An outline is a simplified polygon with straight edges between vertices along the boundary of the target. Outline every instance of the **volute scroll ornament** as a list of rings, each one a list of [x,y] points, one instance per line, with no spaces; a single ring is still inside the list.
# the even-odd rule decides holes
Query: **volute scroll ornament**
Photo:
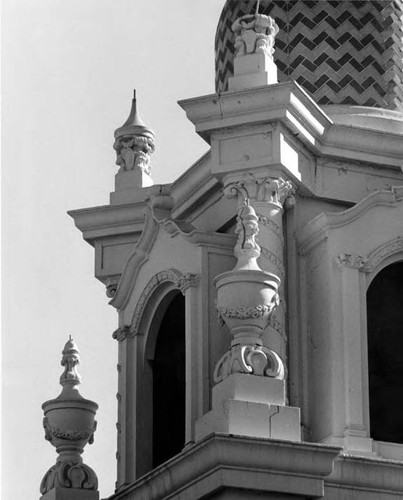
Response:
[[[45,494],[55,488],[71,488],[87,490],[97,490],[98,483],[96,474],[88,465],[84,464],[81,455],[86,444],[92,444],[94,440],[94,434],[96,427],[95,414],[98,408],[97,404],[82,397],[78,390],[78,386],[81,382],[81,378],[77,371],[77,367],[80,361],[79,352],[75,343],[70,337],[63,350],[61,364],[65,368],[59,380],[63,390],[57,398],[45,402],[42,406],[44,413],[43,425],[45,432],[45,438],[55,447],[58,454],[56,464],[49,469],[42,480],[40,487],[41,494]]]

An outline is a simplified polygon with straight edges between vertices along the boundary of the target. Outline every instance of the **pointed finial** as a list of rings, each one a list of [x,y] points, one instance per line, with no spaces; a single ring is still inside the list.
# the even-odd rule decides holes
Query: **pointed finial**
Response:
[[[260,0],[257,0],[256,12],[256,16],[259,12],[260,2]]]
[[[260,255],[260,248],[255,239],[259,231],[258,218],[254,209],[250,204],[248,198],[245,198],[244,202],[238,212],[236,232],[238,235],[238,240],[234,250],[234,255],[237,257],[238,261],[234,269],[259,269],[256,260]]]
[[[73,386],[77,385],[81,383],[81,378],[76,369],[76,367],[80,362],[79,351],[76,344],[69,334],[69,339],[65,345],[62,352],[63,356],[62,355],[61,365],[65,367],[64,371],[60,378],[60,383],[63,387],[68,386]]]

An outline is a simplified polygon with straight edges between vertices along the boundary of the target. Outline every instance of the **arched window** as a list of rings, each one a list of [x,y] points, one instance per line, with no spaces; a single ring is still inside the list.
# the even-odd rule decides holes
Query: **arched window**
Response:
[[[377,274],[369,286],[367,293],[367,312],[369,387],[370,424],[370,435],[375,440],[398,443],[403,443],[403,262],[397,262],[386,267]]]
[[[149,360],[152,370],[152,386],[153,390],[152,401],[153,410],[152,414],[152,457],[153,467],[156,467],[178,453],[183,449],[185,441],[185,298],[180,292],[175,292],[161,320],[156,339],[153,358]]]

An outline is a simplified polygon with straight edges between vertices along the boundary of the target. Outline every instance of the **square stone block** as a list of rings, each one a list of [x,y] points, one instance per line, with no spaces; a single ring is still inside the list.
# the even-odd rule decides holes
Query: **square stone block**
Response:
[[[229,376],[215,386],[212,391],[213,408],[216,408],[222,401],[231,399],[235,400],[278,405],[285,405],[285,381],[276,379],[245,374],[236,373]]]
[[[56,487],[40,497],[40,500],[99,500],[99,492],[97,491],[86,490],[74,488],[68,488]]]
[[[225,433],[244,436],[277,439],[301,442],[300,415],[300,409],[298,408],[285,406],[234,400],[227,400],[222,402],[210,412],[205,415],[196,422],[196,441],[212,433]]]

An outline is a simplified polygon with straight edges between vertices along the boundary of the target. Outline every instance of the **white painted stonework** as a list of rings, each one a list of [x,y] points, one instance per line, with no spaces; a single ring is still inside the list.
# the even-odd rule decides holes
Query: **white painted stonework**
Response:
[[[401,113],[345,106],[320,108],[296,82],[275,83],[270,50],[257,51],[256,28],[236,26],[240,50],[228,92],[198,97],[179,102],[197,132],[212,149],[171,185],[147,186],[143,178],[134,180],[127,194],[119,182],[110,205],[69,212],[86,240],[95,248],[95,276],[105,284],[108,298],[120,317],[113,336],[119,344],[117,491],[110,499],[211,498],[311,498],[373,500],[396,500],[403,497],[403,444],[373,440],[370,433],[366,293],[374,277],[388,265],[403,260],[403,119]],[[163,465],[153,466],[155,352],[164,318],[175,297],[184,297],[185,363],[184,446]],[[275,36],[276,27],[265,20],[271,27],[266,36]]]

